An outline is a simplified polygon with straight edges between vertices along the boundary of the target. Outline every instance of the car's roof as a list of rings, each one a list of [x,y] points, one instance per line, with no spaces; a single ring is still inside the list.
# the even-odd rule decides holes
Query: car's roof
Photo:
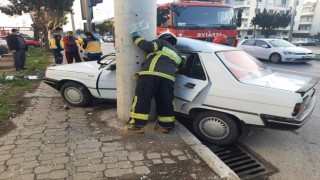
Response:
[[[229,46],[217,44],[211,42],[207,42],[199,40],[192,39],[188,38],[178,37],[177,44],[176,46],[179,51],[183,52],[183,51],[202,52],[209,52],[220,51],[231,50],[235,50],[236,48]]]

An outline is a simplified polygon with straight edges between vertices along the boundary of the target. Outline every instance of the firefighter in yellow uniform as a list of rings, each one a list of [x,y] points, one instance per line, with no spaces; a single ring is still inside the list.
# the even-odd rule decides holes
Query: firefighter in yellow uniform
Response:
[[[135,44],[141,49],[145,51],[147,55],[147,59],[139,73],[136,89],[129,121],[125,128],[126,131],[137,133],[144,133],[144,127],[149,119],[149,115],[151,103],[151,99],[154,98],[156,103],[156,110],[158,117],[158,128],[164,133],[169,133],[174,127],[174,119],[175,121],[173,104],[174,94],[174,87],[176,67],[181,63],[182,59],[178,51],[175,47],[177,39],[173,33],[164,33],[159,36],[158,39],[152,41],[148,41],[141,37],[139,31],[131,30],[131,35]]]
[[[89,61],[100,60],[102,55],[101,45],[99,39],[98,39],[90,32],[86,32],[84,33],[85,39],[84,37],[83,42],[80,48],[84,50],[83,57],[85,61]]]

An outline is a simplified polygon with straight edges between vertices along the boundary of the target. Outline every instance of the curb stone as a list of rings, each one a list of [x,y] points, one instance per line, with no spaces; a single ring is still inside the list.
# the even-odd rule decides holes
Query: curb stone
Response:
[[[240,180],[240,178],[223,162],[208,148],[204,145],[187,129],[180,123],[178,121],[174,122],[178,125],[176,129],[176,130],[178,134],[183,140],[186,144],[190,146],[203,160],[221,179],[236,180]]]

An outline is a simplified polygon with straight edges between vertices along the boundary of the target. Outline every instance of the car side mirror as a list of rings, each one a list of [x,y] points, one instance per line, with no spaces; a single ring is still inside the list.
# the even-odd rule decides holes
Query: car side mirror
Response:
[[[262,45],[263,48],[269,48],[269,46],[267,45]]]
[[[109,68],[110,71],[115,71],[116,69],[116,64],[111,64]]]

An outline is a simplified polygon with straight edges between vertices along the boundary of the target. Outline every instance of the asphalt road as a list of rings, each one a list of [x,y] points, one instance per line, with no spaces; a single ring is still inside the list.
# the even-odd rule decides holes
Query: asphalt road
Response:
[[[318,82],[316,95],[318,99],[318,102],[312,115],[303,127],[295,131],[283,131],[260,128],[255,127],[252,134],[248,136],[242,136],[238,141],[243,144],[255,152],[261,157],[278,169],[277,173],[271,175],[268,179],[275,180],[302,180],[300,179],[316,180],[320,179],[320,105],[319,101],[320,97],[320,86]],[[262,61],[264,64],[276,71],[287,72],[287,73],[305,75],[320,78],[320,61],[315,61],[307,63],[291,64],[274,64]]]

